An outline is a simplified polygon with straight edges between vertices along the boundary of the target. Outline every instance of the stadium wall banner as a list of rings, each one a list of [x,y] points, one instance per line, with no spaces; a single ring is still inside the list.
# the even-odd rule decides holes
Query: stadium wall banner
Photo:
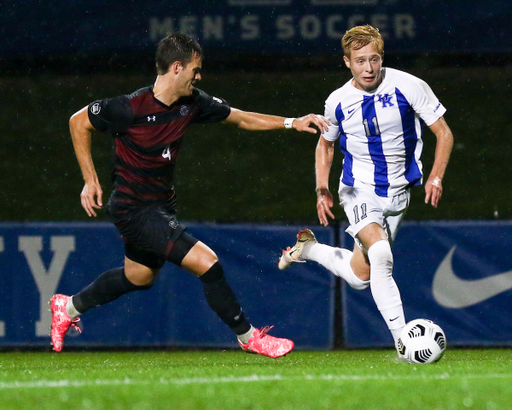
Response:
[[[502,313],[511,310],[512,262],[509,257],[512,244],[512,221],[490,222],[459,222],[406,222],[401,226],[393,248],[395,262],[394,277],[400,289],[407,320],[418,318],[432,319],[444,329],[450,346],[512,346],[512,318]],[[102,223],[0,223],[0,346],[48,346],[50,317],[48,302],[53,293],[73,294],[94,280],[99,273],[123,263],[123,243],[113,225]],[[304,226],[224,225],[190,223],[187,230],[212,247],[222,262],[229,282],[235,291],[250,321],[257,326],[275,325],[272,334],[292,338],[299,349],[330,349],[334,346],[335,322],[335,277],[316,263],[297,264],[285,271],[279,271],[276,265],[281,249],[293,244],[297,232]],[[200,282],[171,264],[165,264],[153,289],[126,295],[107,305],[89,311],[83,317],[84,332],[79,336],[72,334],[66,339],[66,345],[80,347],[121,347],[156,346],[236,348],[236,342],[231,333],[206,304]],[[341,288],[343,345],[350,348],[391,347],[393,342],[372,298],[370,290],[355,291],[342,282]],[[319,242],[350,247],[354,244],[341,225],[340,230],[315,226],[314,230]]]
[[[497,222],[405,222],[400,228],[393,248],[394,258],[394,277],[400,290],[407,321],[419,318],[429,319],[443,327],[449,346],[512,346],[512,317],[505,312],[511,311],[512,267],[512,221]],[[375,305],[369,289],[358,292],[343,284],[342,288],[344,335],[344,342],[347,347],[362,348],[393,345],[391,336]],[[343,233],[341,240],[350,243],[348,236]]]
[[[390,53],[448,53],[503,52],[512,50],[507,28],[512,17],[512,2],[492,2],[449,0],[440,1],[428,0],[218,0],[178,2],[168,0],[117,2],[90,0],[86,2],[72,2],[60,0],[49,2],[28,0],[9,2],[3,5],[0,15],[0,28],[3,40],[0,45],[0,58],[23,56],[29,54],[53,54],[66,53],[154,51],[156,43],[169,31],[181,31],[199,39],[205,50],[265,54],[300,54],[304,55],[329,54],[341,51],[340,39],[345,31],[354,25],[371,24],[379,28],[386,41],[386,51]]]
[[[48,301],[54,293],[73,294],[89,284],[103,271],[122,265],[124,256],[124,245],[112,223],[0,223],[0,339],[0,346],[50,346],[49,330],[51,321]],[[329,349],[333,347],[334,297],[334,277],[311,264],[299,264],[292,269],[282,272],[276,266],[282,249],[296,240],[297,227],[284,227],[241,225],[209,225],[187,223],[189,232],[210,246],[220,258],[228,281],[237,295],[250,322],[259,327],[275,325],[270,334],[293,339],[299,349]],[[82,317],[83,334],[70,333],[65,341],[66,346],[81,347],[118,347],[157,346],[237,348],[236,338],[207,305],[200,281],[182,270],[168,263],[160,272],[155,285],[149,290],[128,294],[109,304],[86,312]],[[334,231],[320,227],[315,233],[322,242],[334,243]]]

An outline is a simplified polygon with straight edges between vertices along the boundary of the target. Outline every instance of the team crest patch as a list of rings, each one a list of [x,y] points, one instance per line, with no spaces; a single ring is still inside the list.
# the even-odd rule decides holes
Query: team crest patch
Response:
[[[186,105],[182,105],[180,109],[180,114],[183,116],[187,115],[190,111],[190,107]]]
[[[97,115],[101,111],[101,107],[99,103],[94,103],[91,107],[90,109],[92,114]]]

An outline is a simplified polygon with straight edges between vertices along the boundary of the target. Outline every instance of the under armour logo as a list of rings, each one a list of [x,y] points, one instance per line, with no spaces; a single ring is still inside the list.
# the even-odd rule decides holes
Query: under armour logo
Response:
[[[379,93],[378,98],[379,96],[379,100],[382,104],[382,108],[386,108],[388,106],[394,106],[394,104],[392,102],[392,96],[388,94],[380,95]]]
[[[190,111],[190,107],[186,105],[182,105],[180,109],[180,113],[182,116],[186,116]]]
[[[101,107],[99,103],[94,103],[90,108],[92,114],[97,115],[101,111]]]
[[[156,116],[147,116],[147,121],[150,122],[155,122],[156,120]]]

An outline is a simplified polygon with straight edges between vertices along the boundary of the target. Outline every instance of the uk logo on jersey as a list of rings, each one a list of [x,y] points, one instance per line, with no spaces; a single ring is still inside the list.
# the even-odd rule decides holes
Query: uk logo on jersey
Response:
[[[392,101],[392,96],[386,93],[386,94],[383,95],[379,94],[378,97],[379,97],[378,101],[382,103],[382,108],[390,107],[394,106],[393,102]]]

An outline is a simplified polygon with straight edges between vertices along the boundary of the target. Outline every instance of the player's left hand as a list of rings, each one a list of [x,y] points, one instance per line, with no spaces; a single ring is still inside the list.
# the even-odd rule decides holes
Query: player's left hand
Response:
[[[321,133],[327,132],[330,123],[324,116],[315,114],[309,114],[299,118],[296,118],[293,122],[292,127],[298,131],[304,131],[315,134],[319,131],[310,125],[315,125],[319,129]]]
[[[425,203],[428,204],[430,200],[430,202],[433,207],[437,208],[438,204],[443,192],[442,182],[440,178],[436,176],[430,176],[428,180],[425,185],[425,193],[426,191]]]
[[[325,188],[320,188],[322,189],[317,189],[317,212],[320,224],[324,226],[328,226],[329,224],[328,216],[333,219],[335,219],[335,217],[331,210],[334,204],[333,197],[329,190]]]
[[[102,200],[103,191],[98,181],[93,181],[89,183],[85,183],[82,191],[80,195],[81,201],[82,206],[87,213],[89,217],[98,216],[94,209],[101,209],[103,205]]]

